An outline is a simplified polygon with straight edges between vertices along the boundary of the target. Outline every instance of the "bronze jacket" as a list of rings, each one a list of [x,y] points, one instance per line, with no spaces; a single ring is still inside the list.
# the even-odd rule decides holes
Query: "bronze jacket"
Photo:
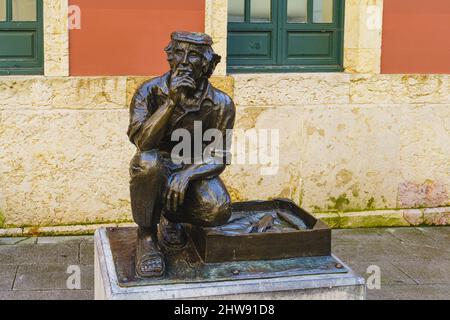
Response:
[[[176,107],[169,122],[165,130],[164,137],[159,143],[157,149],[166,152],[170,154],[174,146],[181,141],[172,139],[172,133],[178,129],[186,129],[192,137],[191,142],[194,151],[194,140],[198,141],[202,141],[202,151],[212,142],[203,140],[203,135],[209,129],[217,129],[222,133],[223,141],[223,150],[216,150],[216,154],[223,154],[226,165],[230,163],[231,130],[234,126],[235,116],[235,106],[231,98],[225,93],[213,87],[208,80],[205,80],[201,93],[197,98],[198,102],[191,106],[181,105]],[[169,89],[170,71],[168,73],[145,82],[136,92],[132,100],[130,108],[130,122],[128,130],[128,135],[131,142],[136,145],[135,138],[145,121],[162,105],[168,100]],[[196,136],[195,137],[194,126],[198,129],[201,125],[201,137]]]

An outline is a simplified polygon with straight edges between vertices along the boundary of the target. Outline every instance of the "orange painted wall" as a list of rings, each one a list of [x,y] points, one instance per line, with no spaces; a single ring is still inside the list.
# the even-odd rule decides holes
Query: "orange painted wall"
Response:
[[[450,73],[450,0],[384,0],[383,25],[382,52],[382,61],[381,65],[382,73]]]
[[[70,4],[79,6],[81,10],[81,30],[70,30],[69,46],[70,50],[70,74],[76,76],[123,75],[157,75],[169,69],[165,54],[163,50],[170,40],[170,32],[177,30],[204,31],[205,0],[70,0]]]

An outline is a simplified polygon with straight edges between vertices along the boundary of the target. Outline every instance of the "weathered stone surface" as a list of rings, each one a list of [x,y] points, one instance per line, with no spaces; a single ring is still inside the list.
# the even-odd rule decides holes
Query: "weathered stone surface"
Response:
[[[346,72],[353,73],[370,73],[379,74],[381,65],[382,20],[383,6],[383,0],[347,0],[345,4],[344,52],[344,67]]]
[[[421,227],[418,228],[391,228],[385,229],[386,235],[391,236],[398,240],[406,246],[410,246],[423,247],[422,249],[419,249],[417,253],[424,251],[426,252],[429,249],[436,249],[442,251],[435,259],[450,259],[450,257],[445,253],[450,252],[450,247],[446,238],[437,236],[435,231],[440,229],[445,230],[450,230],[449,228],[441,228]]]
[[[93,237],[91,236],[55,236],[51,237],[38,237],[37,242],[39,244],[52,244],[71,243],[92,243],[93,241]]]
[[[320,73],[308,74],[284,73],[282,74],[237,74],[233,76],[235,79],[235,103],[239,106],[301,106],[309,104],[349,104],[349,75],[336,73]]]
[[[78,111],[62,110],[54,111],[45,111],[2,111],[2,126],[0,130],[0,138],[4,152],[0,153],[0,193],[5,200],[2,209],[5,213],[7,225],[52,225],[78,223],[91,223],[114,220],[118,221],[130,218],[128,181],[129,177],[127,167],[134,150],[128,140],[126,134],[129,113],[125,110],[113,111]]]
[[[403,217],[406,221],[408,223],[415,226],[420,225],[424,223],[424,216],[422,210],[418,209],[410,209],[408,210],[403,210]]]
[[[400,171],[399,162],[399,131],[397,121],[399,114],[398,107],[365,105],[367,106],[334,106],[306,107],[304,118],[305,143],[302,153],[302,169],[303,191],[302,204],[305,208],[316,211],[334,211],[369,210],[396,207],[396,197]]]
[[[39,264],[43,265],[48,264],[59,264],[67,266],[72,264],[78,264],[78,244],[62,244],[58,246],[55,246],[51,244],[36,244],[32,245],[28,244],[29,245],[10,245],[0,246],[0,265],[34,265]]]
[[[0,291],[0,300],[93,300],[94,296],[93,290],[69,290],[53,290],[19,291]]]
[[[390,285],[388,286],[383,286],[381,290],[371,290],[367,292],[367,299],[370,300],[447,300],[450,295],[450,285]]]
[[[136,227],[136,224],[129,222],[123,223],[109,223],[99,224],[77,225],[68,225],[56,226],[40,227],[36,226],[32,227],[16,228],[6,228],[0,229],[0,235],[1,239],[7,239],[5,245],[12,244],[7,242],[14,242],[13,239],[17,239],[18,243],[27,242],[30,237],[39,237],[37,242],[41,241],[41,243],[66,242],[70,243],[72,238],[83,238],[83,236],[90,237],[89,235],[93,235],[96,230],[101,227]],[[0,239],[0,245],[2,242]],[[11,238],[4,238],[9,237]],[[45,238],[50,237],[52,238]]]
[[[68,20],[68,0],[44,0],[44,42],[44,64],[45,70],[44,72],[46,76],[69,76],[69,43]]]
[[[405,226],[403,227],[412,226],[427,225],[431,226],[435,225],[439,226],[450,225],[450,207],[442,207],[440,208],[408,209],[400,210],[371,210],[351,212],[326,212],[314,213],[315,216],[325,222],[332,228],[372,228],[382,226]],[[450,240],[450,236],[445,241]]]
[[[376,257],[381,260],[363,261],[365,262],[356,261],[352,263],[352,267],[355,271],[355,272],[364,277],[366,281],[370,281],[369,277],[373,275],[373,271],[370,267],[376,266],[380,268],[381,278],[381,290],[384,286],[397,285],[403,285],[407,284],[411,285],[416,284],[408,275],[401,271],[396,267],[389,262],[391,261],[383,261],[381,257]],[[368,288],[367,292],[369,295],[369,290]]]
[[[321,216],[334,226],[362,226],[378,224],[392,225],[445,224],[449,221],[447,212],[396,210],[382,213],[370,210],[445,207],[450,205],[449,155],[450,125],[450,91],[448,75],[357,75],[324,73],[319,74],[243,74],[230,77],[213,76],[214,85],[234,96],[238,111],[237,128],[280,129],[280,168],[275,176],[261,176],[262,165],[231,165],[223,175],[235,200],[288,197]],[[128,106],[132,93],[145,78],[137,77],[5,77],[0,84],[0,135],[2,152],[0,158],[0,227],[31,226],[38,225],[42,228],[0,230],[0,235],[93,233],[94,226],[82,224],[129,221],[130,215],[127,166],[134,151],[125,134],[128,123]],[[340,211],[363,210],[367,213],[343,215]],[[41,226],[79,224],[75,227],[45,228]]]
[[[22,237],[6,237],[4,238],[0,238],[0,245],[13,245],[26,239],[28,238]]]
[[[7,236],[8,237],[15,237],[20,236],[24,233],[23,232],[22,228],[6,228],[4,229],[0,229],[0,236],[3,237]]]
[[[221,63],[217,66],[214,72],[215,76],[223,76],[227,75],[227,59],[226,61],[227,55],[227,47],[228,41],[226,32],[224,37],[215,37],[213,47],[216,53],[220,55],[222,59],[221,58]]]
[[[345,15],[345,27],[344,48],[359,49],[381,49],[382,31],[383,0],[346,0]]]
[[[18,245],[29,245],[36,244],[37,242],[37,237],[33,236],[31,237],[29,237],[25,239],[24,240],[17,243],[15,244]]]
[[[399,185],[398,202],[399,207],[438,207],[450,204],[450,114],[450,104],[444,105],[425,105],[409,106],[404,109],[402,118],[400,131],[401,147],[400,152],[401,156],[400,163],[403,182]]]
[[[351,103],[364,104],[414,104],[419,103],[450,104],[449,82],[450,76],[446,75],[389,75],[385,74],[381,75],[357,74],[359,75],[351,75],[350,88],[350,99]]]
[[[227,38],[227,25],[228,21],[227,17],[228,11],[228,5],[227,0],[206,0],[205,21],[205,32],[214,38]]]
[[[80,244],[80,263],[83,265],[93,265],[94,263],[94,248],[93,241],[88,242],[90,243],[85,242]],[[93,240],[93,237],[91,237],[91,240]]]
[[[346,0],[345,3],[345,13],[344,36],[344,48],[359,48],[359,43],[360,27],[361,25],[359,16],[360,12],[359,0]]]
[[[399,185],[398,195],[400,206],[408,208],[413,207],[422,207],[426,206],[435,207],[442,205],[446,205],[449,199],[447,188],[445,185],[435,183],[435,182],[429,180],[422,184],[417,184],[410,182],[404,182]]]
[[[102,227],[115,227],[118,225],[115,223],[110,223],[106,224],[99,224],[77,225],[62,226],[40,227],[35,226],[33,227],[27,227],[23,228],[22,235],[43,236],[51,236],[74,235],[89,235],[94,233],[97,228]],[[115,219],[112,216],[111,219]]]
[[[68,0],[44,0],[44,29],[46,33],[53,34],[65,34],[68,30],[67,24],[67,20]]]
[[[43,290],[58,290],[71,289],[67,287],[67,280],[73,272],[68,273],[68,265],[52,264],[48,264],[46,265],[21,265],[18,270],[13,289],[16,290],[26,291]],[[89,266],[79,266],[80,272],[81,290],[92,290],[94,286],[94,281],[93,268]]]
[[[14,280],[17,268],[17,266],[15,265],[0,265],[0,292],[3,291],[11,290]]]
[[[121,109],[125,108],[126,98],[126,77],[99,78],[95,77],[83,78],[74,77],[66,78],[56,77],[52,78],[40,77],[5,77],[0,83],[0,109],[9,109],[13,110],[24,109],[87,109],[91,110],[100,109]]]
[[[417,299],[438,298],[445,299],[450,296],[450,285],[448,285],[448,271],[449,255],[450,227],[423,227],[419,228],[373,228],[332,230],[333,252],[338,251],[345,257],[355,257],[355,248],[367,247],[371,254],[368,260],[360,259],[349,259],[344,260],[359,274],[367,279],[372,273],[367,273],[367,268],[372,265],[380,266],[381,271],[381,290],[371,290],[367,288],[367,298],[372,299]],[[4,265],[0,264],[0,300],[13,299],[93,299],[93,290],[66,290],[56,289],[57,286],[61,287],[65,285],[60,281],[53,281],[55,287],[47,286],[47,290],[37,290],[29,291],[11,290],[18,266],[14,264]],[[410,254],[401,260],[392,260],[392,255],[396,255],[397,246],[391,247],[392,242],[406,245],[421,253],[428,252],[431,246],[433,257],[426,259]],[[48,255],[46,259],[53,266],[58,265],[67,267],[66,263],[52,256],[65,255],[71,251],[60,250],[61,245],[66,248],[66,244],[56,241],[50,245],[46,245],[44,250]],[[36,269],[31,266],[20,269],[25,272],[20,273],[27,279],[32,279]],[[382,240],[385,250],[372,250],[373,245],[378,243]],[[93,266],[86,266],[87,275],[92,275]],[[57,272],[55,276],[60,278],[64,276],[65,270],[61,267],[61,273]],[[18,263],[32,264],[33,259],[24,259]],[[91,240],[84,237],[72,237],[83,239],[82,242],[88,244]],[[82,281],[87,280],[85,270],[82,269]],[[18,255],[24,255],[22,245],[17,252]],[[70,246],[76,255],[78,246]],[[39,279],[27,284],[33,284],[37,287]],[[4,256],[0,250],[0,259]],[[415,280],[420,283],[412,285]],[[434,283],[432,284],[419,284],[421,283]],[[358,250],[364,253],[363,249]],[[46,272],[45,267],[42,272]]]
[[[270,108],[249,107],[237,109],[237,117],[234,134],[233,149],[233,164],[229,166],[222,176],[232,196],[235,201],[275,198],[289,198],[299,203],[300,199],[300,165],[302,124],[301,119],[302,109],[298,107]],[[246,145],[245,159],[238,154],[238,146],[244,146],[240,139],[245,137],[241,134],[250,129],[256,129],[258,136],[257,141]],[[279,145],[274,154],[271,149],[277,142],[269,140],[273,132],[278,132],[279,140]],[[249,160],[253,151],[258,154],[256,161]],[[269,137],[265,144],[260,137]],[[277,155],[279,149],[279,157],[275,157],[270,160],[272,155]],[[262,156],[267,154],[267,160]]]
[[[47,33],[45,36],[46,40],[44,43],[44,61],[45,59],[44,67],[45,65],[44,74],[47,76],[69,76],[69,59],[68,38],[68,34],[53,34]]]
[[[450,225],[450,208],[448,207],[443,207],[439,208],[428,208],[424,209],[424,223],[427,225],[435,225],[439,226]]]
[[[352,73],[370,73],[368,74],[376,73],[374,74],[380,73],[381,57],[381,49],[357,49],[349,48],[344,50],[344,66],[345,72]]]
[[[396,261],[405,261],[408,259],[418,259],[414,257],[412,251],[408,250],[401,246],[400,242],[386,237],[365,237],[353,236],[355,237],[345,239],[345,240],[334,243],[332,249],[334,254],[341,257],[345,261],[350,261],[354,264],[366,263],[374,261],[374,257],[383,257],[384,260],[389,262]],[[333,239],[340,238],[340,235],[333,235]]]
[[[438,259],[427,260],[422,260],[412,261],[398,262],[394,262],[395,267],[396,266],[411,277],[419,284],[450,284],[450,260]]]
[[[216,75],[226,75],[227,41],[228,4],[228,0],[206,0],[205,5],[205,32],[213,37],[214,43],[213,48],[218,54],[222,56],[222,63],[218,65],[218,66],[215,72]]]
[[[430,237],[431,237],[440,243],[446,244],[450,243],[450,228],[448,227],[440,227],[438,228],[432,228],[426,229],[429,231]],[[449,212],[450,210],[450,208],[446,208],[448,209]],[[446,247],[450,250],[450,248]]]
[[[376,211],[369,211],[351,212],[339,213],[339,228],[344,228],[373,227],[377,227],[381,225],[386,226],[403,226],[405,227],[413,225],[408,221],[404,218],[404,212],[396,210],[378,210]]]

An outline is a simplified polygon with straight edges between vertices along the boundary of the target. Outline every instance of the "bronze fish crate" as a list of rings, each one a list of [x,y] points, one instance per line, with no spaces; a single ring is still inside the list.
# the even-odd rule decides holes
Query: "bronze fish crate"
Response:
[[[214,263],[231,261],[270,260],[303,257],[331,256],[331,230],[328,225],[301,208],[291,201],[286,199],[276,199],[269,201],[254,201],[234,203],[232,207],[232,217],[227,225],[218,227],[192,227],[189,233],[199,255],[205,263]],[[270,223],[270,216],[272,216],[272,223]]]

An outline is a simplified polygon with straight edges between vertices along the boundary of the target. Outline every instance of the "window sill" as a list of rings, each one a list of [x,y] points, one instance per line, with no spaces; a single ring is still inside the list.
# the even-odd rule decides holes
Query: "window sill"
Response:
[[[36,68],[0,68],[0,76],[15,75],[44,75],[44,70],[41,66]]]
[[[283,66],[227,66],[227,73],[298,73],[305,72],[303,73],[318,72],[343,72],[344,68],[340,65],[307,65],[302,66],[296,65],[287,65]]]

